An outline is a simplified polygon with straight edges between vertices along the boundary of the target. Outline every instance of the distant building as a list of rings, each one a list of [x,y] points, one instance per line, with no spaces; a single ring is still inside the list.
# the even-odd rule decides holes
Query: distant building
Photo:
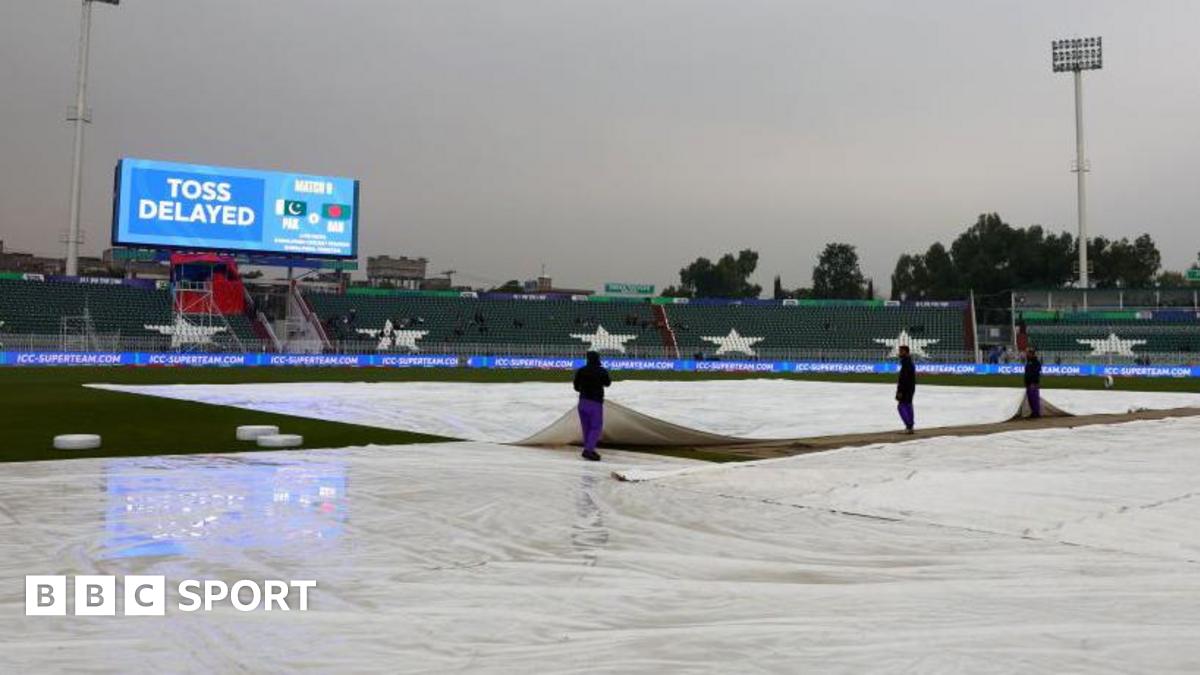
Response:
[[[170,268],[168,263],[149,259],[123,259],[114,254],[114,248],[103,251],[100,261],[107,269],[120,273],[124,276],[147,279],[168,279],[170,275]],[[81,269],[85,268],[81,258]]]
[[[390,286],[416,290],[422,288],[422,284],[426,279],[428,262],[426,258],[410,258],[403,256],[396,258],[386,255],[367,257],[367,277],[372,286]]]
[[[102,258],[91,256],[79,256],[78,263],[79,276],[92,276],[105,277],[114,276],[113,270],[109,266]],[[60,260],[55,259],[57,265],[62,269],[62,264]]]
[[[37,256],[31,253],[10,251],[5,249],[4,242],[0,239],[0,271],[22,273],[52,275],[61,274],[63,270],[63,260],[59,258],[52,258]]]
[[[434,277],[424,279],[420,285],[420,290],[453,290],[451,279],[450,277]]]
[[[594,291],[587,289],[555,288],[550,276],[542,275],[535,280],[529,280],[523,283],[524,292],[528,294],[549,294],[592,295]]]

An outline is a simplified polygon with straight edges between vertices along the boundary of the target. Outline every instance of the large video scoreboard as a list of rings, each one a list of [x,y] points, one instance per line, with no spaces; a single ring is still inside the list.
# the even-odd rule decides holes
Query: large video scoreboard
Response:
[[[113,245],[190,250],[251,252],[312,257],[352,258],[357,256],[358,181],[347,178],[123,158],[117,165],[114,192],[112,239]]]

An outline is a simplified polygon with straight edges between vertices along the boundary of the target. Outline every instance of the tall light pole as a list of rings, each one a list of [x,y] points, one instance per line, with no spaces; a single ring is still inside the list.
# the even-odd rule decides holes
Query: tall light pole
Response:
[[[1082,71],[1087,70],[1102,69],[1102,38],[1096,37],[1058,40],[1052,41],[1052,67],[1054,72],[1072,72],[1074,80],[1076,136],[1076,159],[1074,171],[1077,175],[1077,197],[1079,264],[1080,287],[1089,288],[1088,254],[1087,247],[1088,240],[1086,202],[1085,176],[1089,169],[1084,156],[1084,144],[1082,106]]]
[[[84,125],[91,122],[91,115],[87,107],[86,94],[89,53],[91,14],[91,6],[95,1],[118,6],[120,0],[82,0],[81,28],[78,55],[77,83],[75,104],[68,112],[67,120],[74,123],[73,161],[69,224],[65,273],[70,276],[77,275],[80,237],[80,201],[81,201]]]

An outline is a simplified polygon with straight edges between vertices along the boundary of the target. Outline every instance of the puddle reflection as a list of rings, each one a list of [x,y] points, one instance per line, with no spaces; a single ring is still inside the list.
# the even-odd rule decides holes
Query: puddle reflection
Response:
[[[337,459],[307,459],[299,455],[278,461],[249,460],[241,458],[183,457],[127,458],[109,460],[104,469],[106,497],[104,558],[191,555],[213,548],[264,549],[275,555],[305,555],[338,539],[348,518],[347,472],[345,462]]]

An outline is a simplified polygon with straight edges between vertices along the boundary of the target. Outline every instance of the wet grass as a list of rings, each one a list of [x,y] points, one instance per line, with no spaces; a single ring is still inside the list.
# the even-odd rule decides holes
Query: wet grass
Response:
[[[245,451],[258,449],[254,443],[235,440],[235,427],[242,424],[270,424],[279,426],[282,432],[303,435],[305,448],[323,448],[378,444],[388,445],[444,441],[442,437],[206,404],[86,388],[83,383],[106,382],[177,383],[183,371],[160,370],[135,373],[123,370],[28,369],[0,370],[0,462],[27,461],[72,458]],[[58,451],[52,447],[53,436],[67,433],[99,433],[103,440],[102,448],[86,451]]]
[[[0,368],[0,462],[86,457],[241,451],[256,449],[254,445],[234,440],[234,428],[240,424],[276,424],[285,432],[304,435],[306,448],[343,447],[370,444],[390,445],[448,440],[435,436],[205,404],[85,388],[86,383],[137,384],[221,384],[310,382],[383,382],[428,381],[489,383],[535,381],[564,383],[564,399],[570,399],[569,374],[561,371],[460,369],[308,368],[188,368],[67,367],[61,368]],[[892,375],[619,372],[613,373],[616,380],[684,380],[783,379],[853,382],[894,382]],[[1020,376],[921,375],[922,385],[1021,387]],[[1181,392],[1200,392],[1200,379],[1117,379],[1118,390]],[[94,451],[57,451],[52,448],[52,436],[65,433],[100,433],[104,439],[103,447]],[[1099,378],[1046,377],[1044,388],[1101,389],[1104,382]],[[673,450],[660,453],[711,460],[728,459],[698,450]]]

